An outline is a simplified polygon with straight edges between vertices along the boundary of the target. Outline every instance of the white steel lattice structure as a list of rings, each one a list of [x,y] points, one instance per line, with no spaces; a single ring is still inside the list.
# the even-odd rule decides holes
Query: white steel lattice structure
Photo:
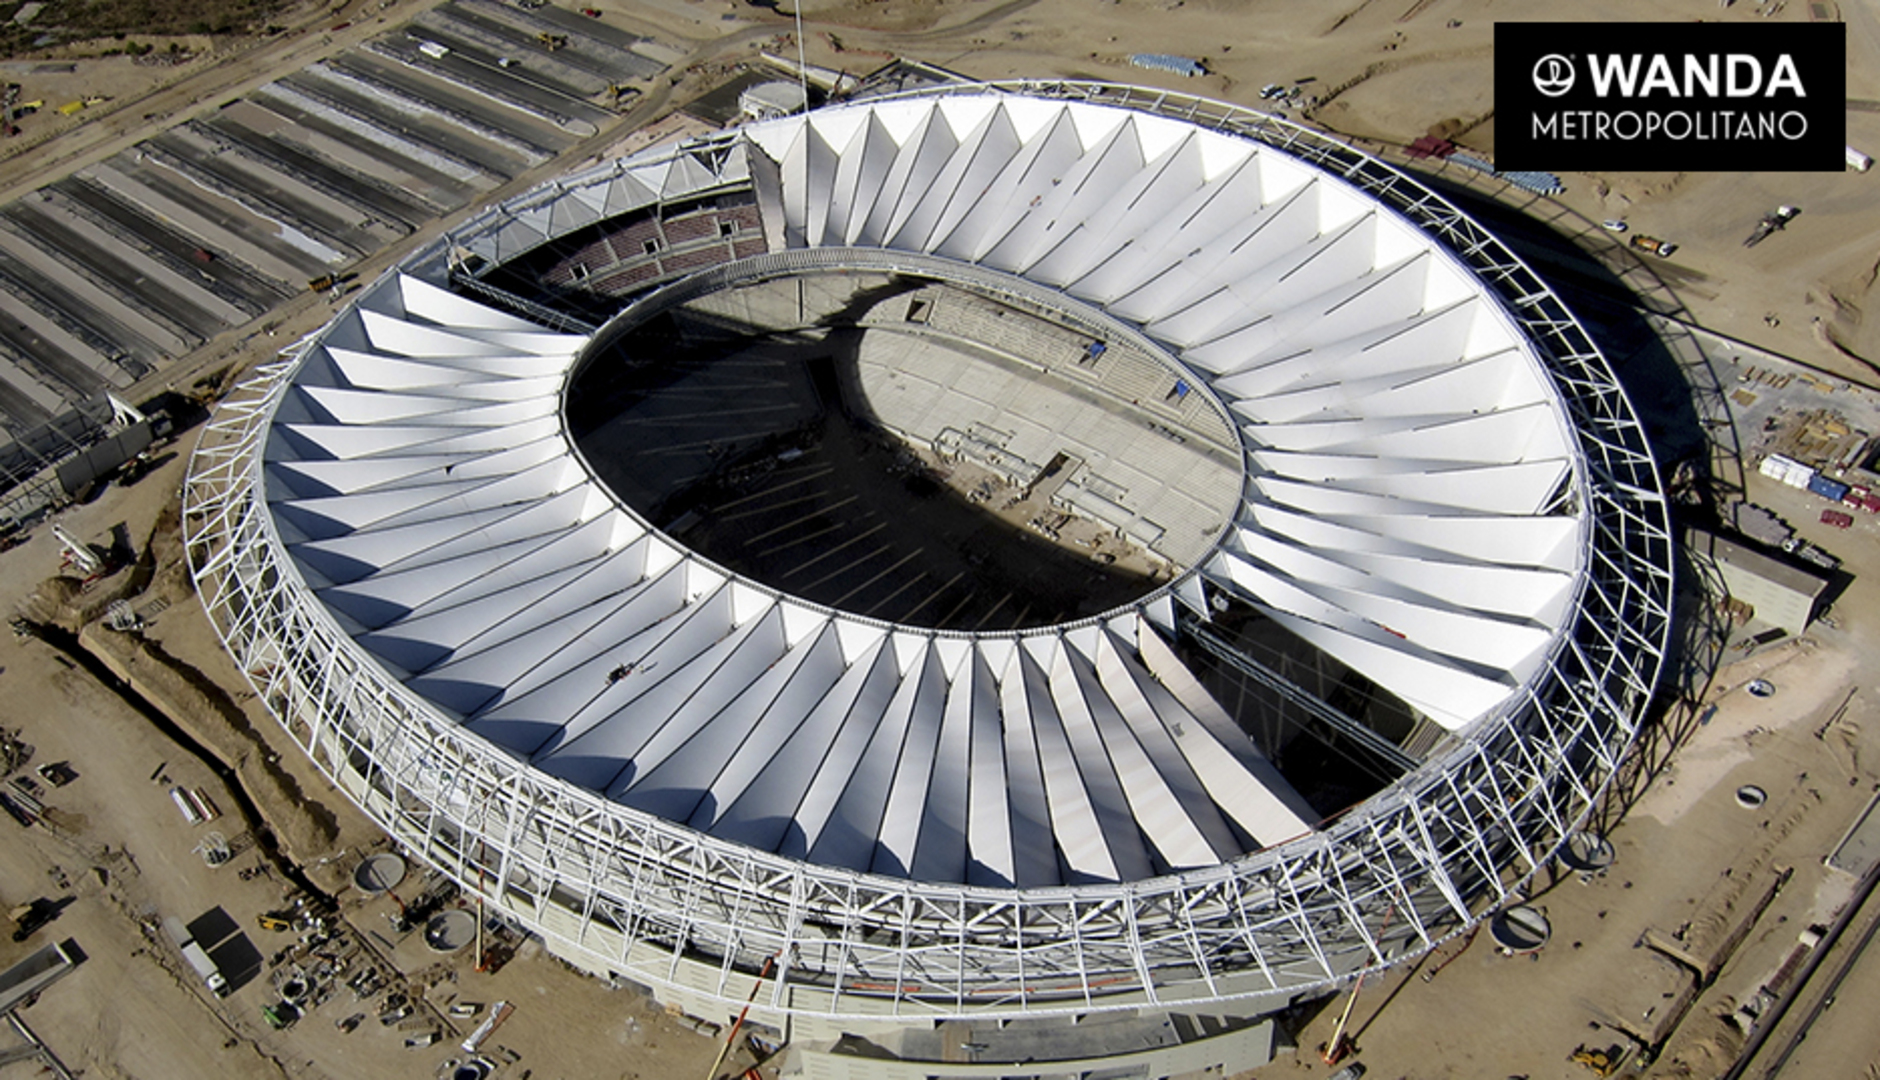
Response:
[[[1467,927],[1548,859],[1587,814],[1628,749],[1668,648],[1672,555],[1664,498],[1644,433],[1605,361],[1555,295],[1491,235],[1433,193],[1373,158],[1278,119],[1212,102],[1104,84],[958,86],[851,103],[599,167],[492,209],[386,277],[222,408],[195,455],[185,504],[191,556],[205,605],[231,653],[293,737],[390,834],[590,967],[724,1001],[743,1001],[767,957],[782,957],[759,1002],[774,1015],[841,1017],[1044,1014],[1238,999],[1269,1006],[1419,951]],[[814,606],[714,566],[658,533],[597,482],[564,431],[561,396],[593,329],[557,315],[556,331],[449,291],[465,252],[503,265],[560,236],[636,209],[730,188],[756,191],[770,252],[683,275],[618,315],[616,327],[728,283],[835,268],[897,268],[1055,306],[1068,324],[1141,340],[1235,425],[1247,463],[1240,505],[1209,554],[1169,585],[1096,620],[1002,635],[915,630]],[[1229,602],[1254,608],[1399,697],[1451,734],[1397,783],[1335,819],[1320,822],[1186,670],[1170,644]]]

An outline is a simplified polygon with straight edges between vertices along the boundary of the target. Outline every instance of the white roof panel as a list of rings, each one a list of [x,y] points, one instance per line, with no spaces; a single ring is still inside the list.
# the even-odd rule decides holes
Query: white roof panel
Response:
[[[1310,830],[1317,816],[1166,641],[1181,610],[1206,617],[1215,598],[1247,604],[1441,723],[1455,728],[1509,700],[1564,628],[1581,569],[1584,507],[1559,495],[1579,482],[1572,432],[1536,352],[1458,260],[1344,180],[1228,132],[1090,102],[974,93],[865,100],[753,125],[742,140],[650,150],[512,201],[452,242],[500,258],[666,198],[753,181],[768,236],[798,247],[877,246],[1017,273],[1142,329],[1180,364],[1158,388],[1118,390],[1096,373],[1093,392],[1162,394],[1180,378],[1237,417],[1249,477],[1225,546],[1194,576],[1098,622],[999,636],[942,635],[815,608],[701,561],[659,534],[595,480],[569,446],[559,410],[565,381],[588,343],[458,295],[420,269],[381,279],[311,345],[267,441],[266,486],[278,533],[339,626],[450,721],[594,796],[779,854],[863,872],[1002,887],[1116,881],[1217,864]],[[1047,399],[1013,422],[1009,450],[1046,459],[1059,448],[1096,461],[1110,438],[1154,439],[1138,427],[1054,437]],[[1132,490],[1163,480],[1112,463],[1101,475]],[[974,370],[962,366],[927,381],[970,392]]]

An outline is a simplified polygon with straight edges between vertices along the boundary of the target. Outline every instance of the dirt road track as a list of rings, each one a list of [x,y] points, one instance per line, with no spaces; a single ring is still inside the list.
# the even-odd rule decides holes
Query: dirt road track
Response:
[[[1833,1014],[1829,1023],[1821,1019],[1836,1002],[1850,974],[1870,992],[1876,976],[1876,964],[1866,951],[1880,928],[1880,893],[1875,893],[1876,878],[1870,873],[1852,903],[1792,986],[1764,1020],[1724,1080],[1774,1080],[1778,1077],[1826,1075],[1827,1063],[1835,1057],[1834,1042],[1847,1039],[1847,1027],[1863,1028],[1868,1021],[1858,1006]],[[1850,1001],[1868,1003],[1874,999],[1865,992],[1850,993]],[[1807,1011],[1790,1011],[1799,1005],[1808,1005]],[[1797,1056],[1807,1043],[1808,1052]]]
[[[383,10],[336,33],[326,29],[336,18],[332,11],[320,10],[281,34],[251,41],[230,56],[197,73],[115,102],[109,113],[46,140],[31,140],[4,147],[5,160],[0,161],[0,203],[7,202],[87,165],[100,161],[191,117],[211,110],[288,72],[355,45],[421,13],[443,0],[389,0]]]

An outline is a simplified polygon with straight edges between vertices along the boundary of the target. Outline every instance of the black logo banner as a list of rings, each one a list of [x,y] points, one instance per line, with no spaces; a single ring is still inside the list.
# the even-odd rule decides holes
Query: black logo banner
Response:
[[[1494,26],[1495,162],[1502,170],[1837,171],[1845,167],[1846,27],[1839,23],[1501,23]]]

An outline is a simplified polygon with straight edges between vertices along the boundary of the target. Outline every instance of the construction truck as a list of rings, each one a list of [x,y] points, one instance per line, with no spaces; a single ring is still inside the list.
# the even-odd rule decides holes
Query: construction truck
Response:
[[[1630,240],[1630,246],[1635,249],[1662,257],[1669,257],[1677,248],[1676,244],[1656,237],[1640,234],[1634,234]]]
[[[173,917],[167,917],[162,920],[163,928],[175,944],[184,959],[203,981],[207,988],[218,997],[226,997],[230,991],[230,986],[214,961],[179,920]]]
[[[21,943],[50,921],[58,913],[60,905],[50,900],[42,898],[11,908],[7,914],[14,927],[11,940]]]
[[[1771,212],[1763,215],[1752,234],[1744,242],[1744,246],[1752,248],[1775,232],[1784,229],[1787,223],[1800,214],[1799,208],[1789,205],[1784,205]]]
[[[548,32],[540,32],[537,37],[538,42],[546,49],[551,52],[563,48],[567,43],[566,35],[553,34]]]
[[[1593,1072],[1595,1076],[1603,1078],[1609,1077],[1618,1071],[1624,1056],[1618,1045],[1602,1050],[1581,1045],[1570,1057],[1571,1062],[1582,1066]]]

